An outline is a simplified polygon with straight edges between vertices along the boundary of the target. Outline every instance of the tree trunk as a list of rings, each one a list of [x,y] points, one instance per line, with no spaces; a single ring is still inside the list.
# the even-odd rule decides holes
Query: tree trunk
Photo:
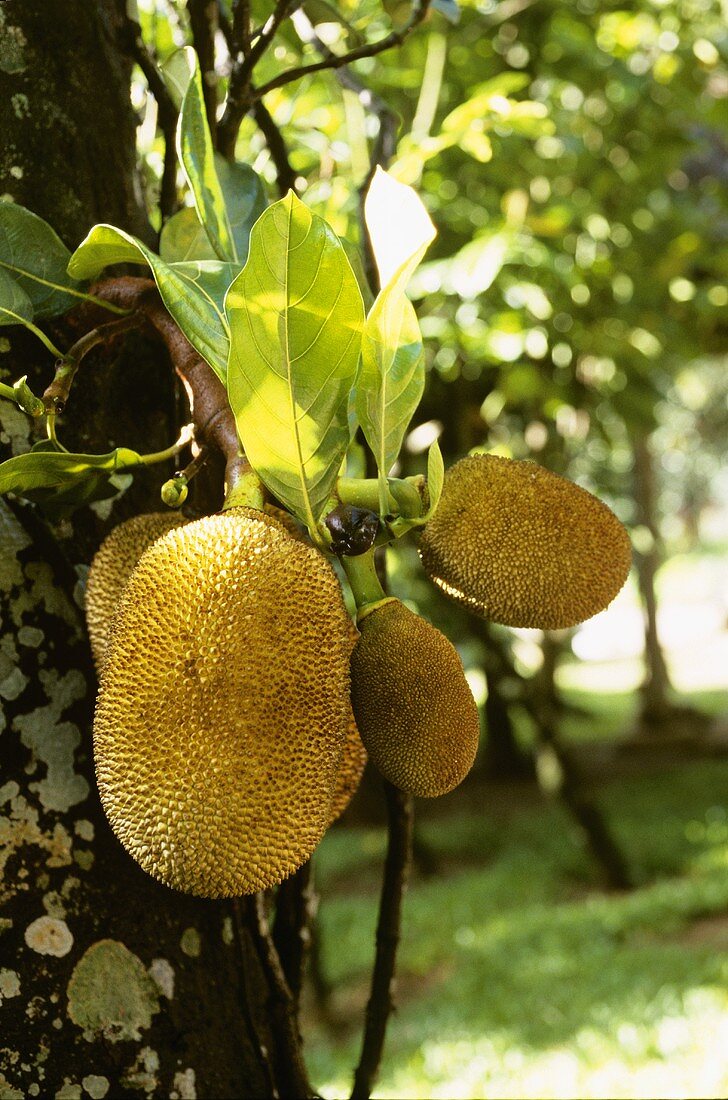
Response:
[[[1,1096],[95,1096],[262,1097],[276,1094],[265,1050],[275,1049],[268,1022],[269,989],[247,927],[234,903],[199,900],[168,890],[143,873],[111,834],[97,796],[92,760],[91,723],[96,685],[78,599],[86,562],[108,528],[133,511],[158,509],[158,488],[170,470],[145,471],[118,503],[95,505],[50,528],[35,507],[0,501],[0,804],[0,835],[5,843],[0,930],[0,998],[3,1002]],[[96,221],[107,220],[134,232],[149,233],[135,181],[134,118],[129,105],[128,67],[113,47],[123,2],[10,0],[0,6],[0,131],[4,136],[3,191],[46,218],[72,246]],[[159,349],[135,335],[118,356],[95,352],[85,361],[60,428],[69,447],[108,449],[111,441],[150,451],[171,442],[176,429],[171,371]],[[27,373],[36,392],[51,380],[49,356],[26,333],[3,329],[11,350],[0,358],[0,370],[11,378]],[[0,457],[27,450],[32,442],[29,420],[6,401],[0,402]]]
[[[634,467],[634,494],[638,523],[649,531],[651,542],[649,548],[636,555],[638,583],[644,611],[645,633],[645,676],[640,690],[642,724],[647,728],[660,726],[669,716],[672,709],[670,698],[671,685],[668,670],[658,635],[657,622],[656,576],[661,563],[660,538],[657,521],[656,496],[653,462],[646,435],[640,434],[633,439]]]

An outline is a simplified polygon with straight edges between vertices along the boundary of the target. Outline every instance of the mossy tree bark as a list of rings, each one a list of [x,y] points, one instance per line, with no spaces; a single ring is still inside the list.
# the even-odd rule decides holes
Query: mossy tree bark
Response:
[[[91,722],[96,686],[78,600],[86,563],[108,529],[132,512],[157,508],[159,486],[171,469],[145,471],[119,501],[82,510],[51,528],[33,507],[0,502],[0,832],[4,843],[0,928],[0,993],[3,1003],[3,1058],[0,1062],[0,1092],[4,1096],[272,1096],[276,1093],[265,1051],[274,1049],[268,1015],[269,992],[249,930],[232,903],[201,901],[171,892],[148,878],[126,854],[109,830],[96,793],[91,750]],[[11,0],[0,7],[0,130],[4,138],[0,190],[46,218],[73,247],[96,221],[106,220],[146,236],[149,232],[135,175],[134,120],[129,104],[129,69],[114,41],[124,6],[122,0],[52,2]],[[84,363],[61,427],[68,447],[101,451],[118,442],[147,451],[165,447],[176,435],[173,375],[161,347],[132,334],[119,349],[94,351]],[[0,372],[12,377],[27,373],[36,393],[50,381],[52,364],[39,344],[22,332],[4,328]],[[7,402],[0,402],[0,458],[26,451],[33,442],[28,419]],[[55,334],[64,346],[72,341],[60,323]]]

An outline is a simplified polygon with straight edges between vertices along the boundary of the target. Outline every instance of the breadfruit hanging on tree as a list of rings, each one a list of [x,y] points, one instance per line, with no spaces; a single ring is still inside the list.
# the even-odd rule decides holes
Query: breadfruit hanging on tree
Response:
[[[557,629],[574,626],[606,608],[623,586],[630,568],[631,548],[628,534],[611,510],[588,491],[530,461],[517,461],[490,455],[477,455],[464,458],[448,470],[438,507],[423,531],[419,556],[430,578],[452,599],[495,622],[514,627]]]
[[[96,669],[100,671],[103,665],[107,642],[116,609],[127,582],[142,553],[159,537],[168,531],[187,522],[179,513],[168,510],[164,512],[137,515],[116,526],[104,540],[92,561],[87,580],[85,600],[85,610],[91,648]]]
[[[479,736],[478,711],[455,648],[442,633],[392,597],[378,604],[358,620],[361,635],[352,655],[351,670],[352,705],[361,737],[373,763],[391,783],[414,796],[431,797],[445,794],[458,785],[470,770],[476,755]]]
[[[243,507],[192,522],[157,539],[141,557],[125,589],[114,623],[103,672],[94,728],[96,768],[102,802],[113,829],[128,851],[149,873],[174,888],[206,897],[232,896],[261,890],[281,881],[308,859],[327,826],[347,731],[349,692],[350,622],[335,573],[319,552],[294,539],[273,519]]]

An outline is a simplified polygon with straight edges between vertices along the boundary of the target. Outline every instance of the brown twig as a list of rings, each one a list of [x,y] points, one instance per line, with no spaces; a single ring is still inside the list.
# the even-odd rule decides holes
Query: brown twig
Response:
[[[122,45],[139,66],[147,82],[149,89],[157,103],[159,124],[165,140],[165,151],[162,178],[160,188],[160,209],[163,221],[173,214],[177,206],[177,172],[176,131],[178,111],[159,70],[155,56],[145,43],[139,24],[128,18],[122,37]]]
[[[262,101],[254,103],[253,112],[255,120],[266,140],[270,154],[276,169],[277,185],[281,196],[285,196],[289,190],[296,191],[297,174],[290,163],[288,148],[282,134],[270,113]]]
[[[187,6],[194,45],[199,61],[207,121],[213,143],[215,143],[217,126],[217,109],[218,101],[215,65],[215,33],[218,24],[217,5],[209,0],[188,0]]]
[[[251,956],[252,950],[251,935],[243,916],[243,902],[239,897],[232,901],[235,934],[240,958],[243,987],[243,1009],[250,1032],[255,1041],[257,1056],[267,1082],[270,1097],[274,1100],[279,1100],[280,1094],[277,1088],[269,1050],[265,1040],[261,1034],[250,1007],[256,1000],[252,987],[250,969],[255,960]]]
[[[85,356],[94,348],[101,344],[107,344],[122,333],[140,325],[144,318],[136,312],[91,330],[78,340],[72,346],[57,363],[54,378],[44,392],[42,399],[47,413],[61,413],[65,408],[76,372]]]
[[[393,993],[396,956],[400,935],[402,904],[411,860],[413,824],[413,798],[383,779],[388,818],[388,844],[380,900],[376,937],[376,952],[369,998],[366,1010],[365,1027],[359,1062],[356,1068],[351,1100],[369,1100],[379,1070],[389,1016],[394,1008]]]
[[[281,24],[299,4],[301,0],[277,0],[271,16],[252,45],[249,36],[247,52],[243,47],[242,38],[239,44],[239,51],[233,56],[226,105],[218,128],[218,150],[230,160],[234,157],[236,140],[243,119],[256,99],[262,98],[250,84],[254,68],[269,46]],[[234,14],[238,15],[239,7]],[[235,32],[235,21],[232,30]]]
[[[431,0],[415,0],[411,17],[402,27],[391,32],[378,42],[366,44],[341,55],[334,54],[319,61],[289,69],[262,85],[250,90],[250,94],[257,100],[269,92],[313,73],[344,67],[356,61],[376,56],[381,53],[402,44],[412,31],[425,19],[430,7]]]
[[[271,997],[270,1006],[275,1027],[274,1036],[280,1055],[276,1060],[281,1096],[305,1099],[315,1095],[309,1081],[303,1057],[297,1017],[296,1004],[282,968],[279,956],[272,938],[265,908],[265,895],[261,892],[245,899],[247,910],[247,923],[262,967],[269,985]]]
[[[164,306],[154,282],[149,279],[127,276],[100,281],[91,289],[96,297],[133,310],[143,316],[163,340],[175,370],[183,381],[190,399],[192,417],[197,442],[220,452],[225,460],[225,479],[228,490],[251,468],[240,451],[235,422],[225,389],[210,367],[188,341]],[[82,318],[94,320],[102,308],[86,304],[81,310]]]
[[[311,927],[315,914],[317,900],[312,880],[310,860],[280,884],[277,892],[272,937],[297,1011],[300,998],[306,959],[312,943]]]

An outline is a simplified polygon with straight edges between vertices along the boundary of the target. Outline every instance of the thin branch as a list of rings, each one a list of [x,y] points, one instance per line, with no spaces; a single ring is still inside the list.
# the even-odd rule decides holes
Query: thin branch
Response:
[[[258,99],[273,90],[311,74],[321,71],[341,68],[359,60],[376,56],[381,53],[395,47],[400,46],[409,35],[424,19],[429,11],[431,0],[416,0],[411,17],[400,29],[391,32],[381,40],[354,49],[343,55],[334,54],[320,61],[297,67],[285,71],[263,85],[251,90],[251,95]]]
[[[262,101],[257,101],[253,108],[253,112],[255,120],[266,140],[270,154],[276,169],[277,185],[281,196],[285,196],[289,190],[296,191],[297,174],[290,163],[288,148],[281,132],[270,113]]]
[[[388,817],[388,845],[381,890],[376,938],[376,952],[369,999],[366,1010],[365,1028],[359,1062],[356,1069],[351,1100],[369,1100],[379,1071],[388,1020],[394,1008],[393,996],[396,955],[400,937],[402,905],[411,860],[413,824],[413,799],[384,779],[384,788]]]
[[[210,367],[188,341],[164,306],[154,282],[150,279],[128,276],[101,281],[93,287],[93,293],[99,298],[136,311],[144,317],[163,340],[175,370],[183,381],[190,400],[196,440],[220,452],[225,461],[225,480],[229,489],[251,468],[240,452],[235,421],[224,387]],[[95,321],[102,307],[85,304],[80,311],[83,319]]]
[[[282,882],[277,891],[272,936],[292,996],[297,1010],[300,998],[306,959],[312,943],[311,927],[317,906],[317,900],[312,880],[310,860]]]
[[[177,170],[176,141],[177,109],[158,67],[155,56],[145,43],[140,25],[128,18],[122,34],[122,45],[139,66],[147,82],[149,89],[157,103],[159,123],[165,142],[165,152],[162,178],[160,188],[160,210],[164,221],[175,211],[178,199],[176,178]]]
[[[102,325],[92,330],[79,339],[57,362],[54,378],[45,391],[42,398],[47,413],[61,413],[65,408],[76,372],[83,358],[94,348],[101,344],[107,344],[122,333],[140,325],[143,321],[143,316],[134,313]]]
[[[276,1060],[281,1094],[286,1097],[308,1098],[315,1095],[309,1081],[303,1057],[297,1017],[296,1003],[283,971],[280,959],[271,935],[265,907],[265,895],[260,892],[245,899],[248,913],[247,926],[250,930],[257,953],[271,992],[270,1008],[274,1024],[274,1038],[279,1048],[279,1056]]]
[[[218,128],[218,150],[230,160],[234,157],[236,140],[243,119],[255,100],[262,98],[250,84],[254,68],[269,46],[281,24],[299,4],[301,0],[277,0],[272,14],[254,43],[244,53],[242,40],[237,53],[233,55],[226,106]],[[234,40],[234,46],[239,45]]]
[[[208,0],[188,0],[187,7],[189,15],[194,47],[199,59],[207,121],[213,142],[216,138],[218,97],[215,64],[215,34],[218,24],[218,6]]]
[[[244,920],[243,903],[240,898],[235,898],[232,903],[235,935],[239,952],[243,985],[243,1011],[251,1034],[254,1039],[259,1062],[268,1085],[269,1094],[272,1100],[279,1100],[280,1094],[276,1086],[269,1048],[261,1034],[250,1006],[256,1002],[256,996],[252,986],[250,971],[254,960],[250,931]]]

